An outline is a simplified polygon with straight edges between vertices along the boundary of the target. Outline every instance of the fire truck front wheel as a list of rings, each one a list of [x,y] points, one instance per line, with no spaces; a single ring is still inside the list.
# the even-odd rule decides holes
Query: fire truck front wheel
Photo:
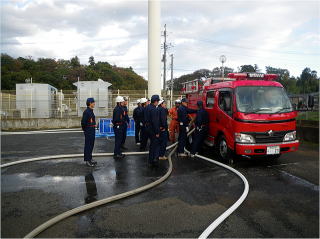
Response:
[[[220,158],[220,159],[229,164],[233,164],[233,154],[232,150],[228,147],[226,139],[224,135],[221,135],[218,140],[217,149],[218,154]]]

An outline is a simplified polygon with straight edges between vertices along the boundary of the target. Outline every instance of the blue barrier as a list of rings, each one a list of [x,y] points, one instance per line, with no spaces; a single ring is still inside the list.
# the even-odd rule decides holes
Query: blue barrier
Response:
[[[110,118],[100,118],[98,122],[98,128],[96,131],[96,137],[109,137],[114,136],[114,132],[112,122],[111,123],[112,119]],[[127,136],[134,136],[135,134],[135,124],[133,119],[130,119],[129,126],[127,130]]]

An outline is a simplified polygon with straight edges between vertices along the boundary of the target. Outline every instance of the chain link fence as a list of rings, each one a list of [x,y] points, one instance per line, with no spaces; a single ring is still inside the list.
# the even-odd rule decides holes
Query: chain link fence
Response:
[[[61,90],[49,93],[45,92],[41,93],[37,92],[25,92],[24,94],[18,93],[14,90],[9,91],[1,91],[1,119],[13,119],[36,118],[71,118],[80,117],[85,107],[85,102],[79,105],[78,100],[78,94],[77,90]],[[148,90],[108,90],[108,101],[102,115],[98,113],[97,117],[111,117],[115,103],[116,96],[120,95],[128,98],[128,105],[129,115],[132,115],[133,110],[137,105],[137,100],[148,96]],[[171,97],[170,92],[163,91],[162,95],[168,103],[169,108],[171,105],[170,99]],[[179,92],[173,92],[173,101],[182,96]],[[81,96],[80,100],[86,98]],[[99,99],[95,100],[99,102]]]

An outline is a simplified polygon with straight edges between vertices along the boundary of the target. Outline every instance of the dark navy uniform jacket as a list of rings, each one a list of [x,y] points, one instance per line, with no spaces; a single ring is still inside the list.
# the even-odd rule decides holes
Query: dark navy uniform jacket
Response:
[[[87,108],[83,113],[82,119],[81,122],[82,129],[84,130],[89,127],[95,127],[96,125],[95,116],[93,111],[94,110],[88,107]]]
[[[127,106],[123,106],[123,109],[125,113],[125,121],[129,124],[130,121],[128,113],[128,109]]]
[[[141,121],[144,127],[145,125],[145,115],[146,107],[141,107],[140,118],[141,116]]]
[[[143,121],[143,107],[141,106],[139,106],[135,108],[133,112],[133,117],[135,122],[138,123],[139,123]]]
[[[115,126],[124,124],[126,122],[126,118],[125,114],[124,107],[122,107],[118,105],[114,108],[113,113],[113,117],[112,122],[114,126],[115,124]]]
[[[207,126],[209,122],[208,113],[207,111],[203,109],[199,109],[196,114],[195,125],[197,127]]]
[[[151,129],[154,134],[159,134],[160,132],[160,131],[159,112],[156,106],[152,104],[150,104],[145,108],[144,115],[145,125],[149,130]]]
[[[166,129],[166,130],[168,129],[167,116],[168,113],[167,109],[160,106],[158,107],[159,115],[159,121],[160,119],[159,125],[161,130]]]
[[[189,122],[190,122],[190,118],[189,118],[188,114],[196,113],[198,111],[196,110],[190,109],[182,105],[178,108],[177,113],[178,111],[178,122],[183,123],[184,126],[188,126]]]

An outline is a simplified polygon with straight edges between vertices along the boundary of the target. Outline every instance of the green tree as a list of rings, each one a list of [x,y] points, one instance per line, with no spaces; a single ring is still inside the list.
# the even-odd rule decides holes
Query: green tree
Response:
[[[90,55],[89,60],[88,62],[90,66],[94,66],[95,65],[95,61],[93,56],[91,56]]]
[[[99,62],[95,63],[93,56],[90,59],[89,65],[81,65],[78,57],[76,56],[69,60],[45,58],[42,58],[35,60],[30,57],[24,58],[22,57],[14,58],[6,54],[1,54],[1,86],[3,90],[11,90],[15,89],[15,83],[24,83],[26,79],[32,77],[34,82],[43,83],[47,83],[59,89],[75,89],[74,82],[76,82],[78,77],[82,80],[92,80],[96,81],[98,78],[111,83],[113,88],[118,89],[147,89],[147,83],[145,79],[134,72],[132,68],[123,68],[115,66],[111,66],[108,62]]]
[[[287,69],[271,67],[272,66],[266,66],[266,73],[269,74],[276,74],[279,76],[277,80],[277,81],[281,83],[287,91],[289,93],[298,93],[298,91],[296,87],[296,80],[294,77],[290,77],[290,73]]]
[[[71,66],[74,68],[80,67],[80,62],[78,57],[76,56],[72,58],[71,57],[70,63],[71,61]]]
[[[299,89],[299,93],[307,93],[318,92],[319,90],[319,79],[317,76],[317,72],[309,68],[305,68],[302,72],[300,76],[299,78],[298,76],[297,84],[296,84]]]
[[[254,66],[250,65],[243,65],[238,68],[238,72],[257,72],[258,68],[259,67],[255,64]]]

